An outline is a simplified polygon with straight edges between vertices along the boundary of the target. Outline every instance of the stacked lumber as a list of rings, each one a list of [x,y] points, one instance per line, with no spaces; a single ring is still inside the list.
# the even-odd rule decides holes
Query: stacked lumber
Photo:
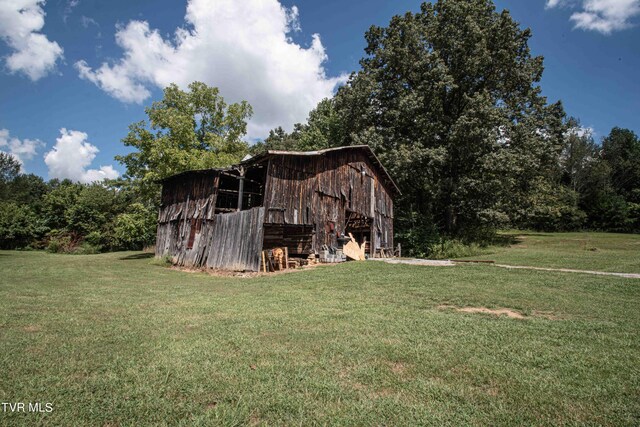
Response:
[[[279,247],[287,247],[290,255],[306,255],[312,252],[313,226],[291,225],[266,224],[264,228],[264,238],[263,249],[273,249]]]

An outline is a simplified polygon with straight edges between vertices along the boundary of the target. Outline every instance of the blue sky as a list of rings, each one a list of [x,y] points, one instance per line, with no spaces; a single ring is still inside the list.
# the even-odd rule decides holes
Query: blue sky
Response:
[[[112,158],[127,151],[120,141],[126,135],[128,124],[144,119],[144,107],[161,97],[161,87],[172,81],[184,86],[195,78],[219,87],[228,101],[249,100],[256,111],[249,128],[249,138],[263,138],[270,128],[280,125],[287,128],[306,117],[309,110],[357,68],[364,49],[364,32],[372,25],[386,25],[393,15],[418,10],[421,2],[404,0],[331,1],[251,0],[130,1],[48,0],[11,0],[0,3],[0,151],[12,152],[23,161],[24,170],[46,177],[66,177],[87,182],[124,173],[124,168]],[[531,27],[533,34],[530,45],[534,54],[545,56],[545,71],[542,83],[543,92],[551,101],[562,100],[568,114],[578,117],[584,127],[592,128],[597,141],[617,125],[640,133],[640,79],[640,0],[497,0],[497,9],[508,8],[522,27]]]

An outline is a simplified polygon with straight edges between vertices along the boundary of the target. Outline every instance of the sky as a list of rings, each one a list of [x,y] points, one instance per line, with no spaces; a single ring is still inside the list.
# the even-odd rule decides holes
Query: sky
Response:
[[[405,0],[299,1],[287,0],[147,0],[102,2],[95,0],[0,0],[0,151],[11,153],[22,163],[22,171],[48,178],[67,178],[85,183],[118,176],[126,171],[113,157],[130,151],[121,142],[131,123],[146,119],[144,108],[162,97],[162,88],[173,82],[184,88],[195,79],[217,87],[228,103],[248,100],[255,110],[246,135],[249,142],[263,138],[277,125],[290,130],[295,122],[304,122],[309,112],[322,98],[329,97],[359,66],[365,47],[364,33],[372,25],[386,26],[393,15],[419,11],[420,1]],[[568,115],[574,116],[600,140],[616,125],[640,132],[640,0],[495,0],[498,10],[508,9],[521,26],[531,28],[533,35],[529,43],[533,54],[544,56],[545,69],[541,86],[550,103],[561,99]]]

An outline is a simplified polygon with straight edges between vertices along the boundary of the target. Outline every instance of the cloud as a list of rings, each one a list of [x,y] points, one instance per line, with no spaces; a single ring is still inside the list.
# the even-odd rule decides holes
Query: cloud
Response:
[[[623,30],[632,26],[631,19],[640,14],[640,0],[582,0],[578,1],[564,0],[547,0],[546,7],[551,8],[559,6],[565,6],[574,8],[578,6],[581,10],[573,13],[569,19],[575,23],[575,28],[596,31],[606,35],[610,34],[615,31]]]
[[[546,7],[547,8],[553,8],[559,6],[565,5],[567,2],[567,0],[547,0]]]
[[[16,0],[14,1],[0,1],[0,37],[14,52],[6,58],[6,66],[11,73],[19,72],[28,76],[32,81],[36,81],[53,71],[57,60],[63,58],[63,50],[55,41],[51,41],[44,35],[38,32],[43,28],[45,12],[42,8],[45,0]]]
[[[593,127],[585,127],[579,126],[573,128],[568,131],[571,133],[573,133],[579,137],[584,137],[591,138],[595,135],[595,131]]]
[[[304,122],[308,113],[321,99],[331,96],[336,85],[346,81],[347,76],[327,77],[324,64],[328,59],[319,35],[312,34],[308,48],[292,42],[291,34],[300,30],[297,7],[287,9],[276,0],[189,0],[187,7],[184,26],[176,29],[173,39],[166,39],[145,21],[131,21],[125,26],[117,27],[116,40],[124,52],[123,57],[115,62],[104,63],[94,71],[84,60],[74,64],[81,78],[90,81],[112,96],[124,102],[140,104],[151,96],[150,87],[163,88],[174,82],[184,89],[192,81],[200,81],[218,87],[227,101],[234,102],[246,99],[252,106],[255,113],[248,126],[249,138],[264,137],[270,129],[280,126],[290,130],[295,122]]]
[[[94,25],[99,28],[100,27],[96,20],[90,17],[88,17],[84,15],[82,15],[80,20],[81,24],[84,28],[88,28],[89,26]]]
[[[6,129],[0,129],[0,151],[9,153],[10,154],[23,165],[26,160],[31,160],[37,153],[38,148],[44,146],[44,143],[39,140],[24,139],[22,140],[14,137],[10,137],[10,132]],[[3,150],[7,148],[7,152]],[[24,172],[24,168],[20,169]]]
[[[80,4],[80,0],[68,0],[65,6],[63,13],[63,22],[66,24],[68,18],[76,7]]]
[[[88,135],[84,132],[62,128],[60,137],[56,139],[56,143],[52,149],[44,155],[45,164],[48,166],[49,178],[68,179],[85,183],[117,178],[120,174],[110,165],[106,166],[102,166],[98,169],[87,169],[91,164],[99,150],[97,147],[87,142]]]

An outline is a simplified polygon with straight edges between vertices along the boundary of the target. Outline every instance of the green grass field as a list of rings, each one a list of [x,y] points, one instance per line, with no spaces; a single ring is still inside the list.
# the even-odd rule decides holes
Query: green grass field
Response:
[[[93,425],[100,426],[189,425],[632,425],[640,425],[640,279],[522,270],[512,271],[485,265],[430,267],[367,262],[325,266],[302,272],[245,278],[180,272],[156,265],[144,254],[132,252],[82,256],[54,255],[41,252],[0,252],[0,401],[5,402],[52,402],[53,412],[44,414],[0,412],[0,425]],[[638,272],[638,237],[599,235],[587,243],[598,248],[583,259],[579,243],[573,250],[547,236],[525,236],[522,245],[486,256],[530,264],[529,260],[563,266]],[[524,319],[461,312],[452,307],[509,308],[525,315]]]
[[[555,268],[565,268],[628,273],[640,273],[640,235],[589,232],[571,233],[545,233],[513,231],[502,233],[502,236],[513,240],[513,244],[506,247],[492,247],[484,251],[483,255],[468,257],[474,259],[494,260],[498,263],[513,265],[520,265]]]

